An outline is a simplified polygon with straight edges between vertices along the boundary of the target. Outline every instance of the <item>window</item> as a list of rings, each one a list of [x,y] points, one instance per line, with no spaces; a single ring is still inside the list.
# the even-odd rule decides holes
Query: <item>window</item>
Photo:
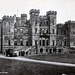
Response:
[[[45,46],[45,40],[43,40],[43,46]]]
[[[54,35],[55,32],[55,31],[56,30],[52,29]]]
[[[37,33],[37,28],[35,28],[35,33]]]
[[[28,41],[26,41],[26,46],[28,46]]]
[[[37,21],[34,23],[37,24]]]
[[[10,45],[10,39],[9,41],[9,47]]]
[[[40,52],[41,53],[43,53],[43,49],[41,47]]]
[[[46,52],[48,52],[48,49],[46,49]]]
[[[35,39],[35,45],[37,45],[37,41]]]
[[[21,41],[21,46],[23,46],[23,41]]]
[[[46,44],[48,47],[48,41],[47,39]]]
[[[58,29],[57,31],[57,36],[58,34]]]
[[[40,44],[41,47],[41,39],[39,44]]]
[[[14,45],[17,46],[17,41],[14,41]]]
[[[53,39],[52,42],[53,47],[55,42]]]

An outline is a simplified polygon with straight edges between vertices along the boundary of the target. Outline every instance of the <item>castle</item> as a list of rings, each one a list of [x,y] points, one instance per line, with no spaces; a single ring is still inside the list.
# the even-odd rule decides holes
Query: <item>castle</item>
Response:
[[[35,9],[31,9],[29,12],[30,16],[30,18],[31,19],[27,20],[27,14],[21,14],[21,17],[16,17],[16,15],[12,16],[3,16],[2,21],[2,48],[1,52],[4,54],[6,54],[6,50],[11,49],[9,50],[13,50],[14,53],[17,53],[17,55],[24,55],[21,53],[23,52],[21,51],[25,52],[24,56],[25,55],[32,54],[41,54],[56,53],[61,53],[65,52],[63,50],[63,46],[67,48],[71,47],[69,46],[71,45],[72,47],[75,47],[75,45],[73,46],[71,44],[73,43],[71,42],[75,43],[72,41],[73,42],[69,41],[69,40],[73,40],[70,38],[75,38],[75,36],[74,35],[70,36],[70,29],[72,34],[72,28],[75,28],[75,24],[73,21],[74,24],[71,24],[74,26],[70,27],[72,26],[67,22],[66,21],[65,25],[61,24],[58,24],[56,23],[57,19],[57,12],[55,11],[49,11],[45,14],[47,15],[42,16],[38,15],[40,14],[40,10]]]

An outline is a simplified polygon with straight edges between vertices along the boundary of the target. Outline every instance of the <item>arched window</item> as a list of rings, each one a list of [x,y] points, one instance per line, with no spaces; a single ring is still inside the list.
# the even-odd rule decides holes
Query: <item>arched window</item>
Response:
[[[40,52],[43,53],[43,49],[41,47]]]

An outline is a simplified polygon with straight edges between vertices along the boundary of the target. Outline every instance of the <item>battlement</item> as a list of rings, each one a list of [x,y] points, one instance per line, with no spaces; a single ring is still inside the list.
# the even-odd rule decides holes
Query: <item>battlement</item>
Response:
[[[45,15],[43,16],[38,17],[41,19],[47,19],[47,16]]]
[[[66,21],[65,24],[75,23],[75,21],[74,21],[68,20],[70,21]]]
[[[21,17],[16,17],[16,20],[21,20]]]
[[[65,25],[61,23],[57,24],[58,29],[59,28],[61,28]]]
[[[21,14],[21,17],[27,17],[27,14]]]
[[[35,9],[31,9],[30,12],[30,14],[35,13],[40,13],[40,10]]]
[[[14,16],[5,15],[1,18],[4,20],[9,20],[14,19]]]
[[[57,11],[49,11],[48,10],[47,15],[57,15]]]

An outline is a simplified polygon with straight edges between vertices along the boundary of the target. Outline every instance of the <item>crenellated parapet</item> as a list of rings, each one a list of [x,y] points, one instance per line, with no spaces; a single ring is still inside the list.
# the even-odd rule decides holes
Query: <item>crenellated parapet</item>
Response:
[[[66,21],[65,24],[75,23],[75,21],[74,21],[68,20],[70,21]]]
[[[14,16],[12,16],[4,15],[2,19],[5,20],[10,20],[14,19]]]
[[[36,9],[31,9],[30,12],[30,14],[35,13],[40,13],[40,10]]]
[[[21,14],[21,17],[27,17],[27,14]]]
[[[48,10],[47,15],[57,15],[57,11],[49,11]]]

